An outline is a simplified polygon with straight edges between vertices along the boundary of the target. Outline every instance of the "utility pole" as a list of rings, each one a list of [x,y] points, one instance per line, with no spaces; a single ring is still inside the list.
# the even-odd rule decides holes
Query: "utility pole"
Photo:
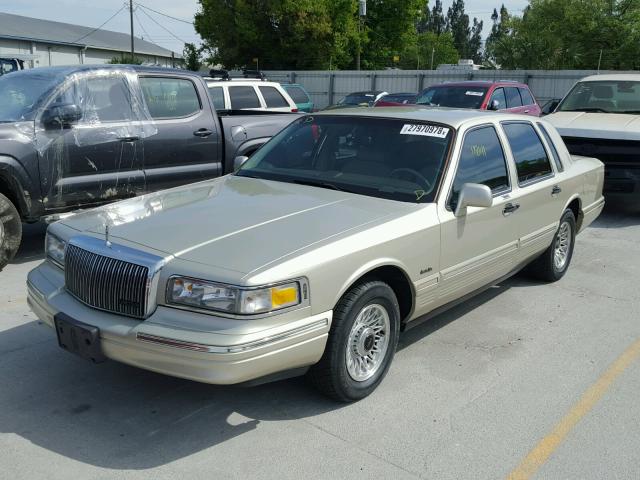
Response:
[[[435,46],[432,46],[431,58],[430,69],[433,70],[434,58],[435,50]]]
[[[129,0],[130,18],[130,32],[131,40],[131,62],[134,63],[135,54],[134,49],[134,34],[133,13],[133,0]]]
[[[361,22],[364,17],[366,17],[366,0],[359,0],[358,17],[357,23],[358,29],[358,42],[357,46],[356,59],[357,69],[359,72],[361,65],[360,59],[361,55],[361,40],[360,36],[361,32]]]

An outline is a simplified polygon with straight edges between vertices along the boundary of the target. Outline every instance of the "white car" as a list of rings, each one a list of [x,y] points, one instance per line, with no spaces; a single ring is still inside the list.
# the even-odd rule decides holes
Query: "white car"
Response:
[[[590,76],[579,81],[559,103],[552,114],[544,118],[558,130],[571,154],[595,157],[604,162],[606,172],[604,190],[609,198],[616,196],[625,201],[632,195],[640,202],[640,74],[611,74]]]
[[[298,112],[297,105],[279,83],[259,80],[219,80],[211,78],[205,78],[208,88],[216,110],[259,110],[275,112]]]

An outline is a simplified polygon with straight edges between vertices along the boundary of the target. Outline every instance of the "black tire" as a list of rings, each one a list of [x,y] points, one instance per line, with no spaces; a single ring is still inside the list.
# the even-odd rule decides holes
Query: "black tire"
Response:
[[[573,211],[567,208],[564,212],[560,220],[559,226],[552,243],[549,247],[542,255],[537,258],[528,266],[527,271],[536,279],[548,282],[554,282],[562,278],[568,269],[572,258],[575,243],[576,229],[576,220]],[[569,236],[570,242],[564,264],[559,267],[554,260],[557,246],[559,241],[560,233],[566,223],[570,229]]]
[[[326,346],[322,359],[309,370],[308,377],[313,385],[324,394],[336,400],[344,402],[352,402],[366,397],[380,384],[387,372],[394,356],[397,345],[400,327],[400,312],[397,299],[392,289],[387,284],[380,281],[372,280],[360,283],[351,288],[340,300],[333,311],[333,319]],[[378,368],[371,378],[361,381],[354,380],[348,371],[346,357],[350,333],[358,315],[361,311],[371,305],[383,306],[389,317],[389,335],[387,347]]]
[[[22,236],[22,224],[19,213],[14,205],[7,197],[0,193],[0,271],[13,259],[19,248]]]

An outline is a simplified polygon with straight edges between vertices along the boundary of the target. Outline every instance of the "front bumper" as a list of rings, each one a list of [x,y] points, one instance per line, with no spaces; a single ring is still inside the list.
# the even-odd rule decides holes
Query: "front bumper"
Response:
[[[142,321],[93,309],[79,302],[64,290],[64,273],[47,261],[28,274],[28,303],[33,312],[46,324],[53,328],[55,315],[61,311],[75,319],[99,328],[103,353],[108,358],[155,372],[212,384],[233,384],[246,382],[288,370],[297,369],[317,363],[323,354],[332,318],[332,311],[289,319],[285,323],[275,315],[271,325],[261,324],[261,328],[255,328],[254,320],[231,320],[233,327],[226,330],[193,330],[193,324],[201,325],[202,314],[161,306],[146,320]],[[198,318],[199,322],[189,322],[190,317]],[[218,319],[217,326],[224,320]]]

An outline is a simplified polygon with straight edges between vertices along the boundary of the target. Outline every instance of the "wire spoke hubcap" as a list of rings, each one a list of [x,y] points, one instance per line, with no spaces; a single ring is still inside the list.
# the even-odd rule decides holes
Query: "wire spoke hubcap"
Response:
[[[389,346],[390,324],[389,314],[384,306],[377,304],[372,304],[364,307],[358,314],[349,334],[346,352],[346,362],[347,370],[351,378],[356,381],[364,381],[370,378],[379,370],[382,365]]]
[[[557,270],[563,270],[568,260],[572,238],[571,237],[571,225],[567,222],[563,222],[560,226],[555,240],[554,249],[554,265]]]

